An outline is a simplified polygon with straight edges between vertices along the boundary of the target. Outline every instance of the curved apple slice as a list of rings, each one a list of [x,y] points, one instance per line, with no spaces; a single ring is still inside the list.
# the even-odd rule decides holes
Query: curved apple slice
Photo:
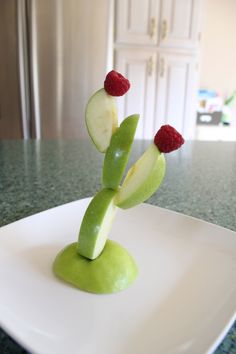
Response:
[[[85,118],[86,123],[89,134],[95,145],[100,152],[105,152],[110,143],[111,138],[113,134],[117,128],[118,124],[118,118],[116,102],[114,98],[106,93],[105,89],[100,89],[90,98],[86,107]]]
[[[137,125],[139,119],[139,115],[135,114],[128,117],[122,122],[120,126],[117,130],[113,135],[109,146],[106,152],[103,167],[103,183],[104,187],[114,189],[118,188],[128,162],[135,133]]]
[[[85,257],[90,259],[94,259],[99,256],[102,251],[104,247],[109,233],[111,228],[116,209],[113,200],[116,193],[114,190],[104,189],[97,193],[90,203],[86,211],[80,228],[78,246],[77,250],[79,254]]]
[[[125,209],[130,208],[148,199],[157,189],[160,185],[162,181],[165,174],[165,159],[164,154],[160,152],[153,142],[149,147],[135,164],[129,170],[122,186],[120,190],[119,190],[115,199],[115,204],[119,207]]]

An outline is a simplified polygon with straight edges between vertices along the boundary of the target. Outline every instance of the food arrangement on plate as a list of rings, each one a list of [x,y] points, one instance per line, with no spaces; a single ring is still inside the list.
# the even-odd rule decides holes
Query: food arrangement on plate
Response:
[[[104,155],[102,182],[102,188],[92,199],[86,211],[80,228],[78,241],[67,246],[58,254],[53,264],[53,271],[56,276],[82,290],[98,294],[118,292],[126,288],[137,278],[138,269],[132,256],[119,244],[108,239],[117,208],[127,209],[135,206],[147,200],[159,187],[164,177],[166,165],[164,154],[179,149],[184,142],[183,137],[171,125],[163,125],[156,134],[153,141],[142,155],[131,167],[122,181],[129,159],[137,125],[139,120],[139,114],[129,115],[118,127],[118,117],[115,96],[122,96],[130,89],[130,82],[119,73],[113,70],[107,74],[103,88],[97,91],[88,101],[85,117],[88,132],[97,149]]]

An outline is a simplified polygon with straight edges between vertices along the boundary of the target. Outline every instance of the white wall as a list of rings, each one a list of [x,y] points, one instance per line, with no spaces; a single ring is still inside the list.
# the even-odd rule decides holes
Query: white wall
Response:
[[[201,67],[200,86],[217,90],[225,98],[233,92],[236,88],[236,0],[203,0],[204,6],[204,10],[201,51]],[[233,109],[234,113],[234,118],[233,125],[236,126],[236,102]]]

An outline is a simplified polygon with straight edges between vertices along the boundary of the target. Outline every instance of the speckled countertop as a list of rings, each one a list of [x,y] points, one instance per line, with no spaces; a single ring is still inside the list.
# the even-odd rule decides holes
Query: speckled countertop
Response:
[[[98,153],[90,141],[43,141],[39,142],[31,141],[0,141],[0,226],[4,225],[46,209],[79,199],[93,195],[100,187],[101,174],[103,155]],[[167,161],[167,173],[164,181],[157,193],[150,198],[149,203],[197,217],[236,231],[236,143],[208,142],[187,142],[179,151],[166,155]],[[8,336],[4,331],[0,330],[0,354],[27,353]],[[226,353],[236,353],[236,326],[235,323],[226,337],[215,353],[219,354]],[[139,157],[149,143],[136,141],[134,145],[130,164]]]

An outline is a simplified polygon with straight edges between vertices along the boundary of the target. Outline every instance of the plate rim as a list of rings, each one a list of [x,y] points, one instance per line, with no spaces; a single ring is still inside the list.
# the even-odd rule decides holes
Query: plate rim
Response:
[[[161,207],[158,205],[144,202],[130,209],[132,209],[142,206],[146,206],[159,209],[170,213],[176,214],[179,216],[188,218],[196,221],[199,222],[207,224],[211,226],[219,228],[228,232],[231,232],[236,234],[236,230],[233,230],[224,226],[205,220],[199,217],[197,217],[190,215],[182,213],[182,212],[163,207]],[[87,197],[76,200],[58,205],[35,213],[31,215],[28,215],[14,221],[1,226],[0,227],[0,231],[5,228],[11,226],[15,224],[36,216],[50,211],[59,208],[64,207],[81,202],[91,201],[94,196],[94,195]],[[120,210],[124,211],[129,209],[124,209],[117,207],[119,211]]]

